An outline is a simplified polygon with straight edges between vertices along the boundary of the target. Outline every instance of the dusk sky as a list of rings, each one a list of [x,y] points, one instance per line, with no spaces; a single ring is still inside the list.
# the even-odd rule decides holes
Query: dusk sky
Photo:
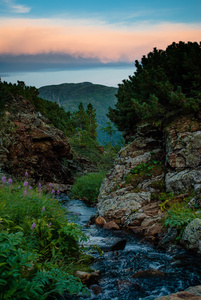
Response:
[[[184,41],[201,42],[201,0],[171,0],[167,1],[155,0],[104,0],[100,1],[90,0],[61,0],[57,1],[47,0],[0,0],[0,77],[7,82],[15,82],[22,79],[28,85],[34,85],[38,87],[50,84],[57,84],[67,82],[79,82],[88,81],[107,85],[115,86],[134,72],[134,61],[149,53],[154,47],[165,50],[167,46],[174,42]]]

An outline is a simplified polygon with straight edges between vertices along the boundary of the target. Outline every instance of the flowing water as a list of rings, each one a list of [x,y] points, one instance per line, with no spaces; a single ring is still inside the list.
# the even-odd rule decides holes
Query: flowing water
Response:
[[[102,256],[94,254],[95,260],[92,266],[93,270],[100,270],[101,274],[98,283],[102,289],[101,293],[96,295],[91,291],[91,296],[71,298],[67,299],[79,299],[116,300],[152,300],[162,296],[186,289],[187,287],[201,284],[201,257],[189,254],[183,250],[174,249],[167,251],[160,251],[149,245],[139,241],[139,239],[123,231],[117,231],[105,230],[92,224],[88,229],[86,226],[87,222],[91,216],[95,215],[96,211],[95,207],[87,207],[82,201],[76,200],[69,200],[64,204],[71,216],[79,224],[83,226],[85,233],[89,236],[89,240],[88,244],[95,244],[106,250]],[[117,254],[115,251],[109,251],[112,245],[121,239],[126,239],[127,242],[124,250],[119,250]],[[139,271],[148,271],[144,272],[136,274]],[[149,270],[156,270],[154,273]]]

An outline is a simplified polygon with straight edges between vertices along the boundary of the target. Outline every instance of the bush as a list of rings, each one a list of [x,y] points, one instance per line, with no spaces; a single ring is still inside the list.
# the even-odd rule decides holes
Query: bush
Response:
[[[96,172],[92,173],[89,173],[83,176],[78,178],[75,183],[72,189],[72,197],[80,198],[88,201],[94,203],[96,202],[99,192],[100,187],[103,179],[105,176],[105,172]]]
[[[13,184],[11,179],[7,180],[3,176],[0,188],[0,258],[0,299],[45,299],[50,295],[61,295],[65,290],[71,294],[79,292],[83,289],[83,284],[72,275],[75,269],[70,266],[78,264],[79,260],[85,255],[79,243],[87,239],[77,224],[68,222],[66,213],[53,193],[43,194],[40,186],[35,190],[29,186],[27,180],[22,184]]]

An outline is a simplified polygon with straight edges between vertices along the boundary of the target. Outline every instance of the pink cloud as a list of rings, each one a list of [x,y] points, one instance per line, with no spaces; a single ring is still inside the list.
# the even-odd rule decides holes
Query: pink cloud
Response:
[[[39,19],[15,19],[5,20],[0,20],[0,54],[34,54],[55,52],[68,54],[76,56],[99,58],[103,62],[115,62],[120,60],[127,61],[133,61],[136,59],[140,59],[142,55],[146,54],[151,51],[155,47],[163,49],[174,41],[176,42],[181,41],[195,41],[199,42],[201,35],[201,24],[191,24],[193,25],[162,23],[157,25],[145,24],[133,24],[133,26],[127,27],[121,26],[117,27],[99,22],[95,25],[91,22],[76,20],[72,21]]]

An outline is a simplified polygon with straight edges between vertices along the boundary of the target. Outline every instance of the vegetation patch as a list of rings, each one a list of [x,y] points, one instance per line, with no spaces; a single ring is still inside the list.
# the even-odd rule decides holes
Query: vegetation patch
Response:
[[[156,177],[162,173],[164,168],[163,163],[162,161],[157,159],[156,155],[153,152],[152,154],[152,158],[146,163],[142,163],[130,170],[130,173],[126,176],[124,185],[131,185],[136,189],[139,183],[140,183],[144,180]],[[161,185],[163,184],[161,181],[159,185]],[[164,187],[160,186],[161,189]]]
[[[106,174],[105,172],[95,172],[93,173],[89,173],[85,175],[78,178],[77,179],[74,185],[73,185],[71,197],[78,198],[88,201],[90,203],[96,203],[102,181]]]
[[[179,234],[177,238],[178,239],[180,239],[186,226],[194,219],[197,218],[201,218],[201,212],[194,207],[195,208],[189,207],[188,203],[189,203],[190,199],[192,199],[192,193],[188,193],[179,195],[176,196],[170,193],[164,194],[166,193],[161,193],[159,199],[163,201],[159,204],[159,205],[162,211],[165,212],[164,218],[162,222],[163,222],[163,226],[167,228],[173,227],[178,229]]]
[[[24,182],[20,184],[18,183],[13,184],[12,179],[2,178],[2,183],[0,187],[0,255],[0,299],[54,299],[65,292],[67,292],[72,295],[81,291],[85,292],[83,285],[73,274],[80,261],[85,262],[85,267],[88,263],[89,259],[80,243],[88,239],[82,232],[80,227],[74,223],[68,222],[66,212],[59,203],[55,192],[50,184],[48,194],[44,194],[40,183],[37,189],[32,188],[29,184],[28,173]]]

